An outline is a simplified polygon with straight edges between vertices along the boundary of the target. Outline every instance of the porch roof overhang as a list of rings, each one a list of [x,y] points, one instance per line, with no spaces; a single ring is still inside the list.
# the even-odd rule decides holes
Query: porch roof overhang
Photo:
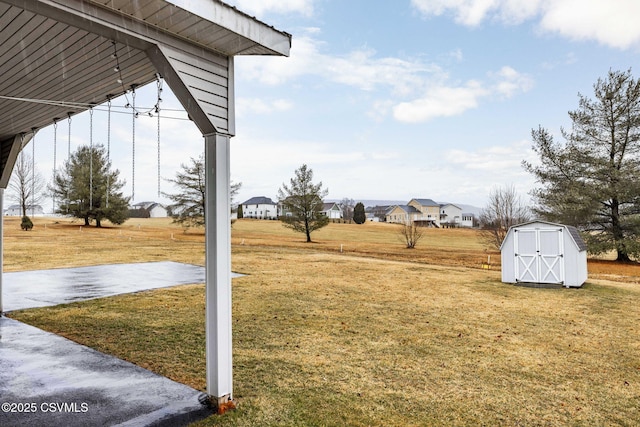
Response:
[[[29,139],[34,130],[50,125],[56,120],[88,110],[92,104],[101,104],[136,87],[155,81],[158,73],[158,56],[166,52],[179,52],[191,58],[201,58],[205,64],[210,58],[226,59],[238,55],[289,55],[291,36],[253,18],[218,0],[0,0],[0,97],[0,187],[6,187],[12,163],[9,158],[16,154],[14,146],[18,136]],[[233,116],[233,104],[220,107]],[[173,89],[178,79],[176,74],[168,84]],[[184,88],[182,103],[192,95]],[[161,54],[149,54],[160,46],[165,49]],[[195,122],[198,114],[185,106]],[[214,126],[199,126],[204,134]],[[165,61],[165,72],[175,64]],[[233,134],[232,122],[226,133]]]
[[[206,345],[207,391],[219,405],[232,398],[231,273],[229,170],[229,141],[234,132],[234,55],[289,55],[291,37],[217,0],[0,0],[0,151],[0,212],[4,193],[19,152],[38,129],[53,123],[58,119],[82,112],[141,85],[154,81],[159,72],[204,136],[206,209],[205,226],[206,258]],[[0,220],[0,317],[2,312],[2,224]]]

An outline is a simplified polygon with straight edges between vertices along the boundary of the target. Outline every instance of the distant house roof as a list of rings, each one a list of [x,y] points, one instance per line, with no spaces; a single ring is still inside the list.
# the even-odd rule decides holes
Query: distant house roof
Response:
[[[147,201],[145,202],[139,202],[131,206],[134,209],[148,209],[152,208],[156,205],[158,205],[158,203],[157,202]]]
[[[26,205],[26,209],[29,210],[43,210],[42,206],[40,205]],[[22,209],[21,205],[17,204],[16,204],[8,207],[6,210],[20,210]]]
[[[423,199],[415,198],[411,200],[414,200],[423,206],[435,206],[440,207],[440,205],[441,204],[437,203],[431,199]]]
[[[452,203],[442,203],[441,205],[440,203],[440,207],[452,206],[456,208],[461,209],[461,208],[456,205]]]
[[[414,207],[413,206],[405,205],[394,205],[396,206],[392,206],[388,209],[387,214],[389,213],[397,207],[403,210],[407,213],[422,213]]]
[[[323,203],[323,211],[326,211],[334,209],[334,207],[338,209],[339,211],[339,208],[335,202],[327,202]]]
[[[273,200],[269,198],[264,196],[256,196],[258,197],[253,197],[242,203],[242,205],[248,205],[257,204],[255,205],[261,204],[276,205],[276,203],[272,201]]]

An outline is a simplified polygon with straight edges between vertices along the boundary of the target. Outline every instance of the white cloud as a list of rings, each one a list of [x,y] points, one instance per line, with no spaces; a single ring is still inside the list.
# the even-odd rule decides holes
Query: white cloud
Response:
[[[445,155],[446,160],[450,163],[466,170],[480,170],[497,174],[501,174],[518,172],[522,172],[521,162],[526,159],[529,160],[533,155],[530,141],[519,141],[510,145],[504,146],[496,146],[484,147],[474,151],[469,151],[457,149],[448,150]]]
[[[433,88],[427,91],[426,96],[412,101],[400,103],[393,108],[393,115],[396,120],[403,122],[415,123],[427,121],[437,117],[447,117],[460,114],[469,109],[476,108],[480,97],[487,95],[487,90],[483,88],[481,84],[475,81],[470,81],[466,85],[458,87],[452,87],[442,86]]]
[[[305,16],[312,16],[314,9],[314,0],[237,0],[227,0],[228,3],[247,13],[252,13],[258,16],[262,16],[267,13],[276,13],[280,14],[289,13],[298,13]]]
[[[236,112],[238,116],[243,116],[249,113],[264,114],[270,114],[276,112],[281,112],[289,110],[293,107],[293,103],[291,101],[283,99],[279,99],[267,101],[259,98],[236,98]]]
[[[516,25],[528,20],[537,19],[540,29],[547,32],[558,33],[565,37],[576,40],[595,40],[602,44],[621,49],[625,49],[640,45],[640,28],[637,24],[637,18],[640,14],[640,3],[636,0],[592,0],[588,1],[580,0],[453,0],[412,0],[412,5],[425,16],[439,16],[452,13],[455,21],[463,25],[474,27],[486,20],[497,20],[509,25]]]
[[[449,76],[437,65],[423,62],[416,59],[405,59],[394,57],[378,57],[373,49],[360,49],[352,51],[345,55],[328,55],[321,51],[325,43],[307,35],[299,37],[292,47],[290,58],[238,58],[236,69],[241,77],[270,85],[278,85],[303,76],[316,76],[318,82],[328,81],[345,85],[365,91],[388,91],[385,98],[376,100],[367,114],[376,121],[380,121],[391,112],[396,120],[403,122],[422,122],[438,117],[449,117],[477,107],[481,98],[494,94],[508,98],[530,89],[534,83],[531,78],[507,66],[494,73],[488,74],[491,80],[486,82],[470,80],[463,84],[452,85],[447,82]],[[462,51],[453,51],[454,58],[462,59]],[[255,110],[267,110],[266,106],[253,105]],[[416,94],[425,94],[416,98]]]
[[[266,58],[240,57],[236,59],[236,71],[245,78],[271,85],[281,84],[298,77],[308,75],[317,76],[323,79],[369,91],[382,87],[390,87],[394,93],[401,95],[410,93],[423,84],[425,77],[444,74],[438,66],[417,61],[391,57],[377,58],[375,50],[369,49],[354,50],[345,55],[328,55],[319,51],[325,43],[308,36],[301,36],[294,39],[289,58],[266,57]]]
[[[496,92],[508,98],[513,96],[519,92],[526,92],[533,87],[533,80],[528,76],[518,72],[510,66],[503,66],[501,70],[493,75],[497,81],[495,84],[494,88]]]
[[[544,29],[561,34],[569,38],[580,40],[596,40],[603,44],[617,48],[624,49],[640,45],[640,26],[638,26],[637,18],[640,14],[640,3],[636,0],[623,0],[611,1],[603,0],[586,2],[577,0],[564,0],[551,3],[544,12],[540,25]]]
[[[497,72],[488,74],[493,81],[489,84],[484,84],[476,80],[472,80],[463,85],[455,86],[449,86],[444,82],[430,88],[426,92],[424,96],[410,101],[399,103],[392,108],[394,118],[399,121],[410,123],[424,122],[439,117],[448,117],[461,114],[470,109],[477,108],[481,99],[495,94],[509,98],[520,92],[527,92],[533,85],[533,80],[529,77],[508,66],[504,66]]]
[[[456,22],[469,26],[475,26],[481,23],[492,9],[495,9],[499,0],[412,0],[412,4],[422,13],[428,16],[432,15],[439,16],[451,11],[454,13]]]

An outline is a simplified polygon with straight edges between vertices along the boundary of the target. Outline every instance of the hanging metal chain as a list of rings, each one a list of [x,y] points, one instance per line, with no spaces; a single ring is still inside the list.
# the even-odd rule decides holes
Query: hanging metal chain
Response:
[[[71,126],[72,118],[71,120],[71,115],[69,112],[68,117],[68,155],[67,159],[68,161],[70,160],[71,144]]]
[[[71,160],[70,156],[71,148],[71,125],[72,121],[71,117],[71,113],[68,113],[68,146],[67,167],[67,171],[71,170],[70,169],[70,164]],[[69,180],[66,184],[67,188],[66,200],[67,208],[67,215],[70,211],[70,176]]]
[[[161,152],[160,125],[161,121],[160,114],[160,108],[162,88],[162,82],[159,75],[157,75],[157,102],[155,107],[155,111],[157,116],[157,194],[159,198],[161,195]]]
[[[31,169],[32,167],[31,176],[31,215],[34,216],[35,202],[35,151],[36,139],[35,137],[37,128],[32,128],[33,135],[32,138],[32,162]]]
[[[54,133],[53,154],[53,174],[54,184],[55,186],[57,171],[57,134],[58,120],[56,117],[53,124]],[[55,213],[56,203],[56,199],[55,192],[53,192],[52,201],[52,213]]]
[[[109,165],[110,159],[111,132],[111,99],[109,96],[108,101],[108,108],[107,123],[108,127],[107,132],[107,165]],[[110,182],[110,171],[107,167],[106,198],[106,207],[108,210],[109,204]]]
[[[90,148],[89,152],[90,158],[89,162],[90,166],[89,173],[89,210],[91,211],[93,208],[93,150],[94,152],[93,145],[93,108],[89,108],[90,120]]]
[[[133,202],[135,195],[135,147],[135,122],[137,117],[136,106],[136,99],[135,86],[132,86],[132,106],[133,110],[132,119],[132,192],[131,199]]]

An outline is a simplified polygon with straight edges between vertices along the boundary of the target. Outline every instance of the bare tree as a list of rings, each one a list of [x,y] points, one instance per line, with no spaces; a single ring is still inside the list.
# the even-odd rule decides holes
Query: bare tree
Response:
[[[489,195],[489,200],[487,206],[481,211],[479,220],[485,242],[497,249],[499,249],[508,231],[511,226],[530,221],[532,217],[531,211],[524,203],[513,185],[506,186],[493,189]]]
[[[414,221],[410,221],[403,223],[398,226],[398,234],[401,239],[408,249],[413,249],[416,245],[424,236],[424,227],[418,226]]]
[[[353,218],[354,209],[355,203],[354,199],[347,198],[343,198],[339,204],[340,207],[342,211],[342,216],[345,221],[352,220]]]
[[[24,218],[28,213],[28,208],[31,209],[32,215],[36,205],[42,202],[43,198],[43,192],[45,188],[45,182],[41,174],[35,168],[35,164],[31,156],[23,151],[21,151],[17,158],[11,178],[8,187],[11,191],[9,198],[21,206],[21,213]]]

